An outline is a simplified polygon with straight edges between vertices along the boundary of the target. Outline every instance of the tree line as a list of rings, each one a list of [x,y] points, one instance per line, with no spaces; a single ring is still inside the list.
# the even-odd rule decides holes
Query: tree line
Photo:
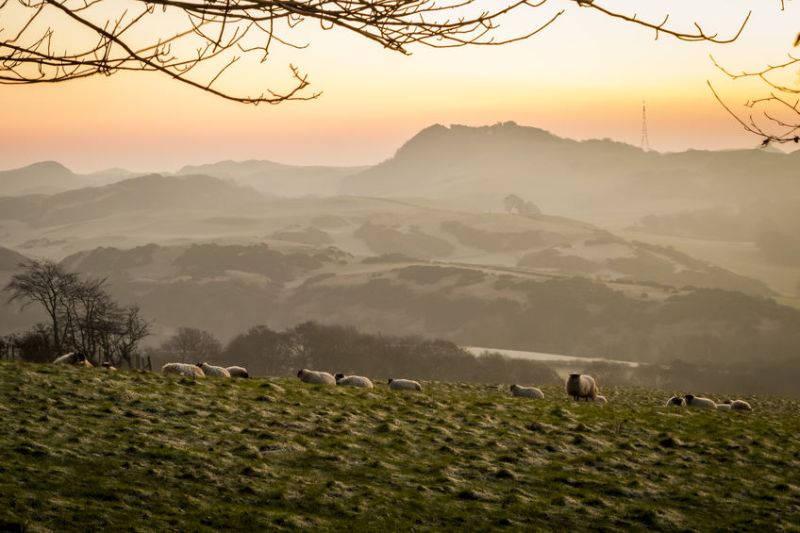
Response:
[[[142,317],[138,305],[122,306],[109,295],[106,280],[101,278],[83,277],[50,260],[29,260],[22,263],[19,270],[2,290],[9,294],[8,302],[19,302],[23,308],[33,305],[42,308],[49,320],[35,325],[32,329],[0,339],[0,354],[19,357],[26,360],[42,362],[52,361],[57,356],[70,351],[82,352],[95,364],[108,362],[115,366],[141,367],[138,344],[150,334],[150,323]]]

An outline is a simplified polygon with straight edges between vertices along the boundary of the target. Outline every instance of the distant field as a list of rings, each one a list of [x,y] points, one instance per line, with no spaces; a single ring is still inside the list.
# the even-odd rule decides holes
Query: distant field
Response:
[[[0,362],[0,530],[73,531],[132,529],[137,531],[292,530],[483,530],[504,526],[553,530],[587,529],[800,531],[800,450],[795,442],[800,431],[799,402],[774,398],[748,398],[756,407],[753,413],[679,411],[661,407],[669,393],[634,389],[608,389],[609,405],[570,403],[558,387],[546,388],[547,401],[510,398],[505,386],[426,383],[423,393],[397,393],[380,384],[375,390],[319,388],[284,379],[229,381],[168,379],[152,373],[119,372]]]
[[[619,235],[627,239],[639,240],[664,246],[671,246],[682,252],[745,276],[763,281],[782,296],[775,299],[782,304],[800,308],[800,269],[788,266],[775,265],[767,262],[754,243],[742,242],[711,241],[660,235],[651,233],[631,231],[617,231]]]

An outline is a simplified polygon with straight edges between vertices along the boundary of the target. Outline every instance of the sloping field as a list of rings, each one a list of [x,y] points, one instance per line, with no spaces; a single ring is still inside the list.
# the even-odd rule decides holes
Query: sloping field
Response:
[[[631,389],[605,390],[609,405],[570,403],[559,388],[545,388],[546,401],[510,398],[506,386],[426,383],[423,393],[397,393],[380,384],[374,391],[303,385],[295,380],[191,381],[129,371],[116,372],[1,362],[0,371],[0,530],[73,531],[133,529],[138,531],[287,530],[481,530],[511,526],[531,529],[744,530],[800,530],[800,489],[796,474],[800,463],[798,402],[772,398],[748,398],[756,409],[753,413],[680,411],[662,407],[668,393]]]

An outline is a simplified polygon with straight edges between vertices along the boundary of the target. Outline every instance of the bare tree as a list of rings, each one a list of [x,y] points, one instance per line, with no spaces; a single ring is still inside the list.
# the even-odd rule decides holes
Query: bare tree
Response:
[[[48,260],[30,260],[21,264],[21,271],[14,275],[3,290],[12,293],[8,302],[21,301],[23,308],[33,303],[40,303],[50,318],[52,327],[53,347],[55,353],[62,353],[62,344],[63,310],[67,301],[73,296],[79,283],[79,279],[76,274],[68,272],[55,262]]]
[[[195,363],[198,358],[211,357],[216,357],[222,352],[222,344],[209,332],[195,328],[187,327],[181,327],[171,337],[162,343],[161,349],[166,352],[178,357],[184,362],[193,357]]]
[[[285,89],[258,88],[255,95],[238,94],[224,87],[223,76],[246,57],[265,63],[273,46],[303,49],[308,43],[294,41],[295,28],[304,21],[314,22],[324,29],[341,29],[396,52],[408,54],[413,45],[441,48],[471,45],[499,45],[529,38],[554,23],[567,9],[548,9],[549,0],[252,0],[0,0],[0,83],[13,84],[53,83],[126,71],[157,72],[179,82],[236,102],[277,104],[284,101],[313,99],[320,93],[308,92],[308,77],[293,65],[289,65],[290,77]],[[749,18],[749,13],[738,30],[725,38],[705,31],[697,22],[688,30],[671,27],[669,15],[657,21],[644,20],[635,13],[624,13],[604,6],[600,0],[566,0],[567,7],[592,9],[602,15],[654,31],[657,39],[661,34],[688,41],[731,42],[737,39]],[[500,30],[504,18],[531,15],[532,19],[521,32],[509,35]]]

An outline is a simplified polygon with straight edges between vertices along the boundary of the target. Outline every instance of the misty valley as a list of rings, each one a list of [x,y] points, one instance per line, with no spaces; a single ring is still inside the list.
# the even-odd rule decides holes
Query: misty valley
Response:
[[[800,151],[742,150],[656,153],[609,140],[574,141],[510,122],[481,127],[435,125],[421,131],[379,165],[358,167],[293,166],[261,160],[187,166],[176,172],[140,174],[120,169],[78,175],[55,161],[0,173],[0,401],[2,433],[0,530],[118,529],[127,523],[137,530],[330,530],[350,526],[358,530],[484,530],[515,525],[532,529],[795,530],[800,512],[800,490],[786,474],[800,457],[787,443],[797,434],[800,388]],[[562,385],[575,372],[595,379],[600,387],[572,401]],[[332,387],[303,383],[311,370],[329,371]],[[535,385],[539,399],[517,398],[512,385]],[[343,386],[348,375],[370,383],[366,390]],[[54,292],[35,292],[46,271]],[[67,351],[69,365],[49,364]],[[692,409],[707,400],[714,409]]]

